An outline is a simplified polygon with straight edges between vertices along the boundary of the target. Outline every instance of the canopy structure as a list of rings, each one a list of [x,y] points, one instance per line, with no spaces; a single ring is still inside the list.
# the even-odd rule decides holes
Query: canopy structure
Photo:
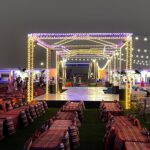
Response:
[[[49,93],[49,77],[50,71],[49,73],[50,61],[52,52],[56,52],[56,60],[55,58],[56,64],[56,88],[58,91],[57,84],[59,77],[59,64],[62,63],[63,73],[62,77],[63,77],[64,81],[66,77],[66,66],[65,64],[68,58],[92,58],[93,62],[95,65],[95,76],[97,75],[96,71],[96,67],[98,64],[96,63],[96,59],[102,57],[106,59],[105,65],[100,69],[106,69],[107,67],[108,73],[108,79],[110,83],[115,82],[113,78],[112,79],[112,75],[115,71],[119,71],[121,72],[122,61],[121,57],[121,53],[122,49],[125,49],[126,53],[126,80],[126,108],[129,109],[130,107],[130,101],[132,82],[132,78],[130,74],[130,70],[132,69],[132,33],[30,33],[32,34],[28,34],[28,68],[29,72],[28,87],[28,101],[32,101],[34,99],[33,94],[34,96],[34,48],[36,44],[46,49],[46,68],[47,72],[46,87],[46,95],[50,94]]]

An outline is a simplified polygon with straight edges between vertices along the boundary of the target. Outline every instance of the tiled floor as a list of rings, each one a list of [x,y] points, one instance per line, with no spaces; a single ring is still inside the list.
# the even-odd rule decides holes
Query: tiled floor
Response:
[[[70,100],[74,101],[78,100],[77,101],[81,100],[86,101],[101,101],[103,100],[108,101],[119,100],[119,95],[117,94],[105,94],[103,91],[104,87],[69,87],[65,92],[58,94],[49,94],[48,99],[49,100],[68,100],[66,101]],[[44,100],[46,99],[46,95],[42,95],[42,96],[37,97],[34,99],[39,100]]]

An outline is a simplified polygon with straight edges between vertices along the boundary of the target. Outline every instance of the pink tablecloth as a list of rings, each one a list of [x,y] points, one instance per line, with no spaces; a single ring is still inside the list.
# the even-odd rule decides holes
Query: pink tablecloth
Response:
[[[73,112],[59,112],[57,116],[55,117],[59,120],[71,120],[75,118],[76,116],[77,115]]]
[[[116,135],[119,139],[123,141],[136,142],[148,142],[148,140],[147,136],[143,135],[138,128],[134,126],[130,127],[126,127],[128,126],[124,127],[116,127]]]
[[[110,102],[106,102],[105,104],[104,102],[104,106],[106,109],[105,108],[106,112],[109,112],[113,115],[117,115],[115,114],[119,115],[117,114],[123,114],[123,110],[121,110],[118,106],[117,108],[117,104],[112,102],[108,103]]]
[[[150,143],[146,143],[132,142],[125,142],[125,150],[150,150]]]
[[[114,118],[115,122],[114,122],[113,126],[123,127],[127,127],[125,126],[130,127],[128,126],[133,126],[133,125],[127,116],[115,116]]]
[[[19,120],[18,116],[19,118],[18,114],[9,114],[3,113],[5,114],[0,114],[0,119],[2,119],[6,120],[6,118],[11,117],[14,124],[15,129],[19,128],[18,127],[19,122],[18,124]]]
[[[59,146],[59,145],[62,141],[62,139],[64,136],[66,130],[64,129],[60,129],[50,128],[49,130],[45,132],[31,145],[30,150],[50,150],[50,149],[54,150],[58,150]]]
[[[68,104],[64,105],[63,110],[66,111],[80,111],[82,107],[81,108],[81,103],[79,102],[69,102]]]
[[[119,126],[121,127],[116,127],[116,131],[115,146],[114,144],[115,149],[120,150],[122,150],[123,146],[124,148],[125,142],[134,142],[138,143],[142,142],[143,143],[147,143],[149,142],[147,136],[143,135],[137,127],[133,126],[128,126],[130,127],[126,126],[127,127],[123,126],[124,127]]]
[[[50,128],[61,129],[65,129],[65,130],[69,128],[72,124],[72,121],[70,120],[55,120],[51,126]]]

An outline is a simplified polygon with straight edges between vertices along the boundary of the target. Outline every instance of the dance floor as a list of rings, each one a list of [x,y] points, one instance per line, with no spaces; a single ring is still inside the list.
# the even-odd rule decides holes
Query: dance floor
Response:
[[[54,94],[49,94],[48,98],[49,102],[51,100],[66,101],[70,100],[68,101],[77,101],[81,100],[86,101],[101,101],[103,100],[108,101],[119,100],[119,95],[117,94],[105,94],[103,91],[104,87],[69,87],[67,90],[62,93],[58,94],[60,93]],[[37,100],[46,100],[46,95],[42,95],[35,98]]]

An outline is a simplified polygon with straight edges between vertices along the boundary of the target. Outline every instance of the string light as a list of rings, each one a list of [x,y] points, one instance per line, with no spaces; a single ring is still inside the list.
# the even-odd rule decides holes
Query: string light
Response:
[[[49,92],[49,49],[47,47],[46,52],[46,100],[48,100]]]
[[[118,40],[116,39],[126,40],[126,44],[125,42],[124,45],[119,45],[115,44],[115,46],[118,46],[112,49],[122,48],[122,46],[126,46],[127,50],[126,51],[126,60],[123,61],[126,61],[126,68],[130,70],[132,69],[132,49],[133,51],[132,44],[132,33],[31,33],[33,34],[28,34],[28,39],[36,39],[31,42],[33,42],[39,40],[47,39],[45,40],[52,39],[57,39],[57,40],[61,39],[63,40],[59,42],[59,44],[66,43],[67,43],[74,40],[83,40],[96,41],[96,39],[98,44],[100,44],[101,43],[97,41],[99,40],[104,41],[104,40],[113,39]],[[28,66],[29,70],[33,71],[34,63],[33,55],[34,57],[34,44],[32,43],[28,44],[30,45],[28,51],[30,54],[30,58],[27,60],[30,62],[29,68]],[[129,109],[130,107],[130,94],[131,87],[129,83],[127,81],[126,83],[126,108]],[[33,99],[33,73],[31,73],[31,81],[28,83],[31,85],[30,88],[31,90],[29,94],[30,98],[30,100]],[[60,56],[56,55],[56,59],[59,63],[59,57]],[[45,47],[47,47],[47,45],[44,41],[42,44],[43,46],[46,45]],[[108,55],[112,55],[112,53],[110,50]],[[69,53],[65,53],[66,56],[72,56],[67,54]],[[115,66],[114,68],[116,69],[116,63],[113,65]],[[56,66],[56,70],[58,71],[58,66]],[[98,54],[96,50],[95,56],[96,55]],[[63,55],[59,52],[58,53],[59,55]],[[89,54],[93,54],[93,50],[92,52]],[[56,78],[56,83],[57,81],[57,76]],[[99,56],[102,56],[100,53]],[[56,90],[57,92],[57,88],[56,86]],[[78,60],[81,61],[81,59]],[[95,60],[94,60],[95,62],[97,61]],[[109,40],[107,43],[108,44]],[[105,59],[104,57],[103,60]],[[59,73],[58,76],[59,78]],[[129,80],[130,82],[130,77]],[[63,52],[65,52],[64,50]],[[117,54],[116,55],[117,57]],[[69,61],[69,58],[68,59]],[[108,60],[107,61],[108,63]],[[57,83],[56,84],[57,86]]]
[[[133,33],[31,33],[33,34],[28,34],[28,37],[34,37],[36,39],[65,39],[63,40],[68,39],[78,40],[89,39],[125,39],[133,35],[131,34]]]
[[[145,36],[144,41],[147,42],[148,40],[147,36],[146,38]]]
[[[136,51],[140,52],[142,50],[139,49]]]
[[[139,37],[137,36],[136,35],[135,40],[139,40]]]
[[[42,62],[39,64],[42,66],[44,66],[44,63]]]

